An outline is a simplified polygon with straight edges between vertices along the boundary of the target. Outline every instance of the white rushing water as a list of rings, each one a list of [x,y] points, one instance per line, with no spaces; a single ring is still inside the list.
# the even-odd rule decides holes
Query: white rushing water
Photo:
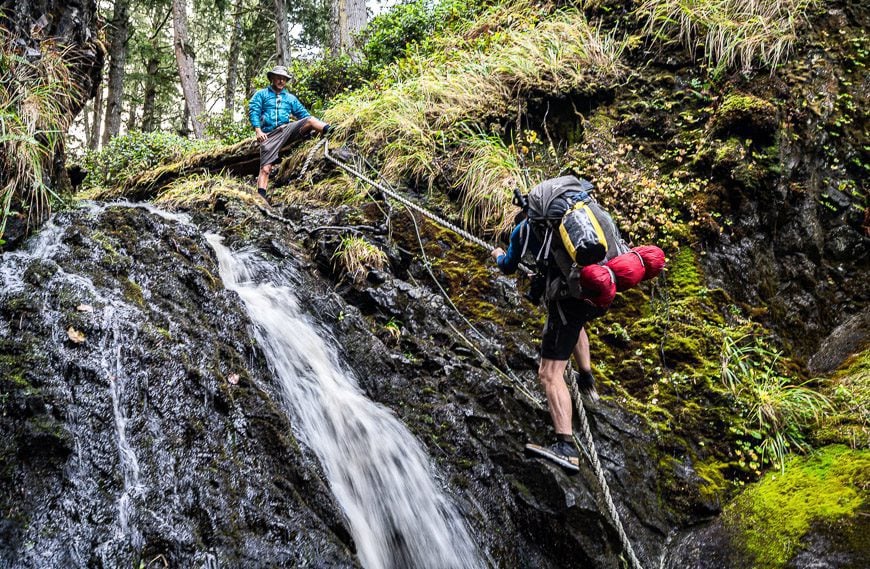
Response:
[[[332,491],[346,514],[361,562],[366,569],[395,568],[451,569],[455,568],[472,569],[483,565],[461,517],[436,484],[423,448],[407,429],[390,411],[368,399],[358,386],[354,377],[340,368],[336,351],[322,338],[322,334],[304,314],[286,280],[269,264],[257,258],[253,252],[232,252],[221,244],[220,236],[208,235],[207,239],[217,253],[221,276],[226,287],[240,294],[255,328],[255,336],[281,386],[285,404],[300,439],[317,454],[324,469]]]

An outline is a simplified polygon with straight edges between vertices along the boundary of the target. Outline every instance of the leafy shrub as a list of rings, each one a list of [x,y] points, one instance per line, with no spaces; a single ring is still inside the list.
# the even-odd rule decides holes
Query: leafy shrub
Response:
[[[232,113],[227,111],[217,114],[209,114],[204,119],[205,134],[207,138],[225,145],[229,145],[237,143],[253,136],[253,130],[246,116],[240,121],[234,120]]]
[[[102,150],[86,152],[82,160],[82,167],[88,173],[83,183],[85,189],[100,186],[110,186],[122,184],[138,173],[158,165],[178,160],[187,155],[206,150],[218,145],[212,140],[195,140],[164,132],[154,132],[146,133],[135,131],[123,136],[114,137]]]
[[[429,3],[425,0],[416,0],[395,6],[390,10],[374,18],[361,32],[360,36],[363,43],[361,51],[368,62],[371,68],[380,68],[400,58],[409,44],[421,42],[433,32],[435,27],[435,10],[429,8]]]
[[[315,116],[319,116],[327,102],[341,92],[361,86],[367,77],[365,65],[355,62],[346,55],[335,56],[329,55],[327,57],[310,60],[294,60],[290,68],[290,72],[294,79],[288,87]]]
[[[360,33],[357,41],[362,56],[358,61],[344,54],[337,56],[328,54],[324,57],[306,60],[294,60],[289,69],[293,78],[288,87],[314,115],[319,116],[328,101],[342,92],[360,87],[364,82],[375,78],[384,67],[403,57],[408,46],[424,44],[436,33],[458,23],[486,4],[475,4],[466,0],[446,0],[433,4],[426,0],[414,0],[398,5],[374,18]]]

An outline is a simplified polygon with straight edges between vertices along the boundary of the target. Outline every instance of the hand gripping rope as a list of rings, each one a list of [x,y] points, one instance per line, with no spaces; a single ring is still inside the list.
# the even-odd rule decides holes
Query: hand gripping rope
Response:
[[[628,561],[632,569],[643,569],[626,534],[614,502],[597,453],[585,409],[576,382],[572,381],[571,386],[572,395],[577,408],[583,445],[575,432],[574,441],[577,446],[582,449],[593,469],[605,509],[616,529],[623,549],[628,557]],[[412,202],[398,193],[371,179],[349,165],[334,157],[329,152],[328,139],[324,138],[309,151],[298,178],[302,178],[308,169],[315,153],[322,147],[324,158],[350,174],[372,186],[409,209],[418,213],[441,226],[454,232],[463,238],[489,251],[495,249],[490,244],[450,222]],[[512,382],[527,399],[538,409],[544,409],[544,404],[525,389],[509,368],[508,374],[495,367],[498,373]],[[470,325],[443,289],[439,286],[453,309]],[[480,356],[484,355],[468,339],[451,326]],[[471,325],[472,330],[482,337],[484,336]],[[487,358],[483,357],[483,361],[494,367]],[[524,266],[525,271],[531,270]]]

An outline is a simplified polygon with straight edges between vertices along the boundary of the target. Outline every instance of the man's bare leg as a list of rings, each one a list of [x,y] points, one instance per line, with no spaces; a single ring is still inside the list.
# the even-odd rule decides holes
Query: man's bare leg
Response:
[[[539,369],[539,378],[545,391],[554,428],[557,435],[572,435],[572,404],[571,397],[563,377],[567,364],[567,360],[554,360],[542,358]]]
[[[261,167],[257,180],[257,188],[260,189],[266,190],[268,185],[269,177],[272,168],[272,164],[268,164]]]
[[[573,350],[575,361],[579,369],[584,371],[591,372],[591,361],[589,339],[584,327],[580,332],[578,341]]]

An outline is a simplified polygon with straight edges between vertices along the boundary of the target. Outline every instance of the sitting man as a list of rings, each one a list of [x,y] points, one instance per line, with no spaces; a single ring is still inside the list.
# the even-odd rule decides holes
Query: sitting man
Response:
[[[272,166],[277,161],[279,150],[288,142],[300,139],[312,131],[325,135],[329,133],[331,126],[311,116],[295,95],[288,92],[285,87],[290,77],[285,66],[276,66],[266,74],[272,85],[256,92],[249,103],[249,120],[255,131],[256,137],[260,144],[260,167],[257,183],[259,195],[268,201],[267,194],[268,181]]]

